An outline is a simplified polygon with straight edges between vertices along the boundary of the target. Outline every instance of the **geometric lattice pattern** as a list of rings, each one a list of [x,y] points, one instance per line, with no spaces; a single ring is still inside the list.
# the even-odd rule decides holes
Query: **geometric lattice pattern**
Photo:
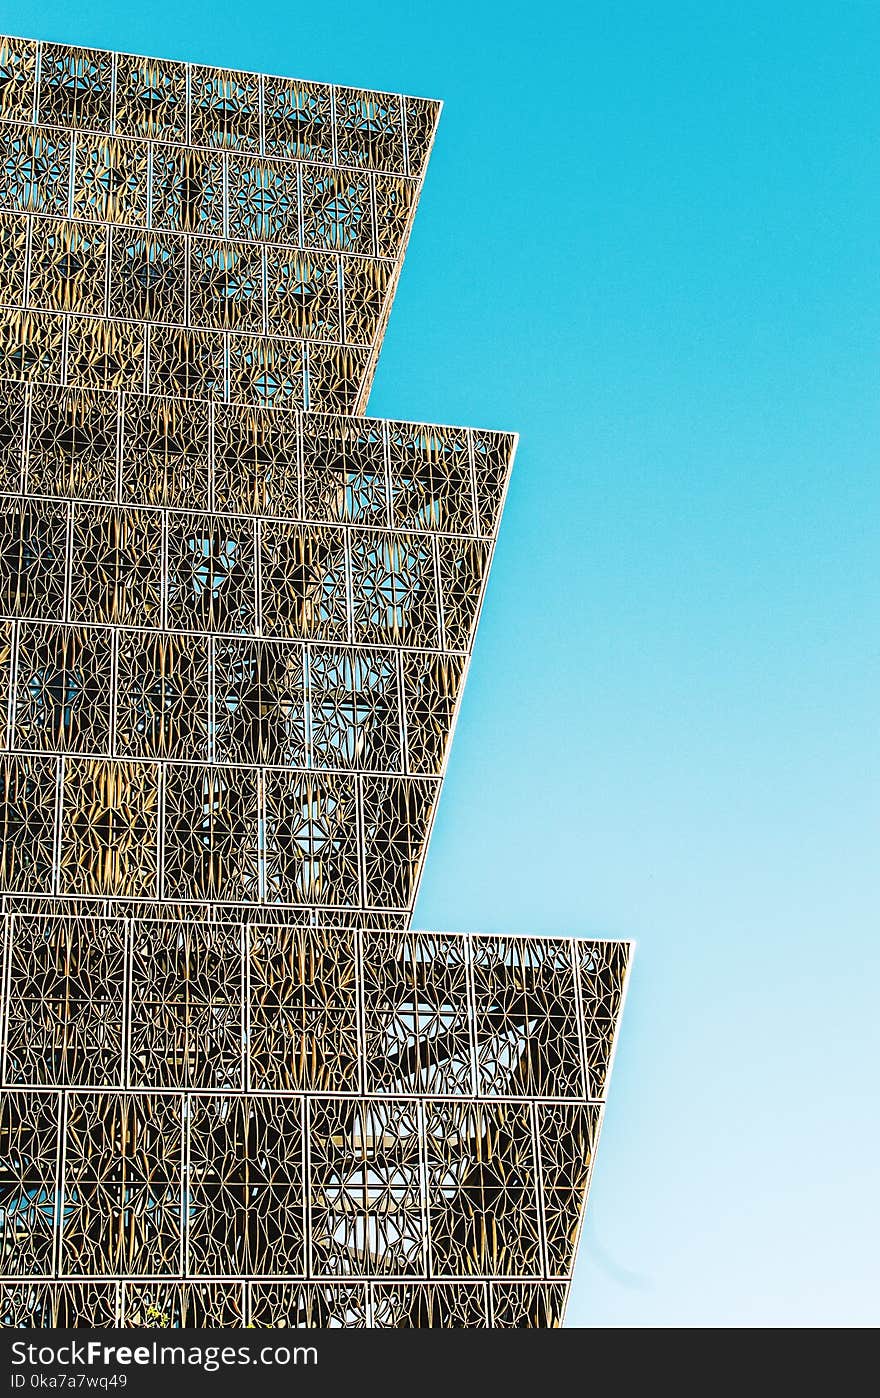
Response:
[[[166,395],[215,396],[228,402],[360,413],[364,408],[437,121],[439,104],[418,99],[24,40],[0,39],[0,306],[4,308],[0,375],[95,387],[133,387]]]
[[[6,1326],[542,1326],[560,1323],[596,1143],[629,957],[627,944],[410,931],[414,902],[489,569],[515,442],[511,434],[369,419],[362,412],[438,114],[437,103],[24,41],[0,40],[0,896],[3,919],[0,1036],[0,1295]]]
[[[2,1142],[12,1166],[4,1185],[3,1249],[7,1324],[64,1324],[72,1305],[85,1308],[78,1323],[145,1324],[153,1313],[175,1324],[362,1325],[540,1324],[558,1320],[592,1158],[627,955],[621,944],[303,927],[284,923],[193,923],[70,914],[8,918],[12,989],[6,1031]]]
[[[0,658],[2,665],[0,800],[4,838],[0,882],[2,892],[185,904],[261,905],[376,913],[408,926],[447,741],[484,587],[511,447],[510,436],[160,399],[117,392],[88,395],[89,416],[79,411],[83,391],[0,384],[7,449],[5,484],[19,492],[0,497]],[[179,453],[167,449],[168,422],[180,425]],[[176,505],[149,503],[168,485]],[[83,500],[82,479],[106,467]],[[204,436],[188,457],[186,432]]]

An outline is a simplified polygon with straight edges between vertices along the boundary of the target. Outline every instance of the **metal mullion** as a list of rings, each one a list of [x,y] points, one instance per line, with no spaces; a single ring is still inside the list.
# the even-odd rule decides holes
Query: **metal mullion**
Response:
[[[10,670],[9,685],[6,704],[4,749],[8,752],[12,752],[15,745],[15,713],[18,676],[19,635],[21,623],[18,619],[11,622],[10,637]]]
[[[251,953],[251,924],[243,917],[241,918],[242,1000],[241,1031],[242,1031],[241,1074],[242,1090],[248,1094],[251,1090]]]
[[[121,1079],[122,1090],[131,1086],[131,1027],[134,985],[134,936],[135,920],[129,917],[125,922],[125,944],[123,1006],[123,1053]]]
[[[341,529],[341,543],[343,555],[345,574],[346,626],[346,643],[353,646],[357,645],[355,638],[354,587],[352,557],[352,539],[353,535],[351,526],[346,526]]]
[[[69,336],[70,318],[69,314],[65,312],[60,313],[61,321],[62,335],[61,362],[62,366],[61,377],[61,386],[64,387],[68,386],[68,374]]]
[[[257,797],[257,829],[258,833],[257,850],[257,901],[261,906],[266,904],[267,876],[267,850],[266,827],[267,806],[266,797],[266,774],[264,769],[253,768]]]
[[[479,1094],[479,1068],[477,1038],[476,996],[473,965],[473,938],[465,937],[463,943],[466,978],[466,989],[469,1024],[469,1043],[471,1063],[471,1093],[474,1098]]]
[[[294,424],[293,442],[295,457],[296,507],[296,513],[299,517],[299,522],[305,523],[305,445],[304,434],[305,428],[303,410],[296,410]]]
[[[365,1096],[367,1092],[366,1031],[366,1012],[364,1000],[364,949],[363,940],[364,932],[362,927],[358,926],[354,929],[355,937],[355,982],[356,1016],[358,1039],[358,1082],[357,1091],[359,1095]]]
[[[307,1094],[303,1094],[301,1111],[302,1131],[303,1211],[303,1230],[304,1246],[303,1250],[304,1270],[306,1277],[310,1279],[314,1278],[314,1261],[312,1253],[311,1180],[311,1097]]]
[[[31,124],[37,127],[39,114],[39,101],[42,78],[42,68],[43,42],[37,42],[35,60],[34,89],[31,118]]]
[[[8,1027],[9,1009],[12,991],[12,950],[14,929],[17,918],[12,912],[4,912],[3,917],[3,959],[1,984],[3,991],[3,1001],[0,1007],[0,1056],[0,1083],[6,1083],[7,1067]]]
[[[339,320],[339,343],[344,344],[348,341],[346,332],[348,299],[344,289],[344,256],[337,251],[333,256],[335,261],[337,286],[337,304]]]
[[[180,1264],[180,1277],[185,1278],[190,1275],[190,1210],[189,1203],[192,1187],[191,1142],[192,1110],[192,1095],[186,1092],[181,1098],[183,1127],[180,1192],[181,1221]],[[188,1204],[185,1208],[185,1195]]]
[[[157,764],[157,786],[158,790],[157,811],[157,866],[156,897],[157,901],[162,901],[165,897],[165,864],[166,842],[165,835],[166,813],[166,793],[168,762],[161,761]]]
[[[407,113],[407,103],[405,97],[401,96],[399,99],[400,104],[401,122],[401,127],[403,142],[403,171],[408,177],[411,173]]]
[[[385,524],[381,527],[390,530],[394,528],[393,515],[391,454],[390,431],[390,423],[386,420],[381,423],[381,434],[385,505]]]
[[[26,213],[23,215],[25,226],[25,246],[22,300],[22,311],[29,306],[30,298],[30,285],[33,231],[34,221],[33,216]]]
[[[154,187],[154,158],[155,142],[149,140],[144,143],[146,147],[145,154],[146,158],[147,178],[145,225],[146,230],[153,231],[154,225],[153,213]]]
[[[117,425],[115,459],[115,495],[116,503],[122,505],[122,471],[123,455],[125,448],[124,426],[128,396],[124,390],[120,389],[116,394]]]
[[[265,75],[259,74],[257,83],[258,99],[259,129],[258,150],[260,158],[265,158],[266,153],[265,128],[265,95],[264,91],[265,79]]]
[[[425,1122],[425,1099],[418,1097],[415,1101],[415,1109],[419,1148],[419,1163],[422,1243],[423,1249],[422,1278],[427,1279],[433,1277],[433,1253],[431,1241],[429,1193],[428,1189],[427,1144]]]
[[[262,334],[267,337],[270,333],[268,315],[268,255],[266,245],[259,247],[261,274],[261,320]]]
[[[207,405],[208,429],[208,483],[207,502],[208,512],[213,514],[215,510],[216,488],[216,444],[217,440],[216,419],[216,403],[212,400]]]
[[[148,323],[143,324],[143,368],[141,382],[141,392],[145,394],[150,393],[152,369],[152,326]]]
[[[254,556],[254,587],[255,591],[254,608],[254,614],[255,620],[254,633],[257,638],[263,637],[262,597],[262,558],[261,554],[262,536],[262,521],[255,515],[252,522],[252,533]]]
[[[314,746],[314,727],[312,707],[312,668],[311,664],[312,650],[312,642],[301,641],[301,668],[303,693],[304,732],[306,769],[310,772],[315,770]]]
[[[53,1231],[53,1274],[56,1279],[62,1275],[63,1245],[63,1221],[65,1190],[66,1158],[66,1136],[67,1130],[69,1089],[61,1089],[57,1095],[57,1113],[59,1124],[59,1131],[56,1152],[56,1162]]]
[[[577,1031],[580,1051],[579,1056],[579,1068],[584,1100],[590,1100],[590,1083],[587,1069],[588,1059],[587,1051],[586,1030],[583,1009],[583,995],[581,981],[579,959],[577,953],[577,943],[575,939],[571,939],[569,943],[569,951],[572,967],[574,986],[574,995]]]
[[[184,231],[172,235],[172,241],[180,245],[183,253],[183,266],[184,284],[182,324],[179,328],[187,332],[192,331],[191,279],[190,275],[191,265],[192,237]]]
[[[52,894],[57,897],[60,890],[61,846],[62,822],[64,805],[63,800],[66,763],[66,756],[62,754],[56,757],[55,808],[53,814],[53,853]]]
[[[432,533],[432,544],[435,585],[437,634],[439,643],[439,648],[445,655],[449,654],[450,649],[447,644],[446,631],[446,614],[445,601],[440,564],[439,538],[437,533]],[[463,692],[460,684],[459,695]]]
[[[373,255],[377,260],[380,256],[378,210],[378,203],[376,191],[376,173],[367,169],[364,173],[368,181],[370,196],[370,211],[372,230]],[[399,254],[395,261],[399,267],[402,261]]]
[[[33,384],[27,382],[24,386],[22,417],[22,438],[20,450],[19,471],[19,493],[27,494],[28,468],[30,453],[30,443],[33,393]]]
[[[401,773],[405,775],[411,775],[411,768],[409,750],[408,727],[406,708],[406,694],[402,651],[398,646],[393,652],[395,664],[399,699],[399,715],[398,726],[400,742]]]
[[[159,630],[166,633],[171,630],[168,619],[168,594],[169,572],[170,568],[168,531],[169,511],[163,507],[160,511],[160,518],[161,524],[159,533],[160,559],[160,613]]]
[[[549,1268],[547,1250],[547,1235],[544,1202],[543,1170],[542,1166],[537,1119],[537,1103],[533,1100],[528,1103],[530,1119],[534,1167],[534,1184],[536,1195],[540,1239],[541,1271],[543,1279],[549,1279]]]
[[[339,163],[338,148],[337,119],[336,85],[330,85],[331,143],[332,158],[331,163],[334,167],[338,167]]]
[[[72,219],[74,215],[74,201],[75,185],[76,157],[79,135],[75,130],[70,130],[70,146],[68,180],[68,191],[67,218]]]
[[[474,538],[480,538],[478,502],[475,457],[474,438],[473,429],[467,427],[466,431],[471,492],[471,510],[473,534]]]
[[[304,249],[305,244],[304,240],[305,218],[304,208],[302,163],[297,161],[295,166],[297,210],[297,245],[299,249]]]
[[[227,151],[223,150],[219,152],[221,168],[221,193],[222,221],[221,226],[223,239],[229,239],[230,235],[229,230],[229,156]]]
[[[210,634],[206,639],[208,658],[208,690],[207,697],[208,719],[208,741],[207,760],[209,764],[214,764],[217,760],[216,721],[216,638]]]
[[[110,224],[103,225],[106,231],[106,245],[104,251],[104,284],[102,300],[102,313],[105,319],[113,318],[119,322],[123,318],[114,316],[111,295],[112,256],[116,239],[120,237],[123,230]]]
[[[187,147],[191,146],[191,129],[192,125],[191,116],[192,88],[192,64],[187,62],[184,67],[185,105],[185,135],[184,140]]]
[[[119,55],[114,51],[111,56],[111,86],[110,109],[110,136],[116,136],[117,79],[118,59]]]
[[[358,850],[360,905],[362,911],[367,909],[367,892],[365,833],[364,797],[363,791],[364,773],[354,773],[353,778],[356,800],[356,837]]]
[[[117,748],[117,709],[118,687],[118,669],[119,627],[114,626],[110,630],[110,692],[109,696],[110,710],[109,739],[109,756],[116,756]]]

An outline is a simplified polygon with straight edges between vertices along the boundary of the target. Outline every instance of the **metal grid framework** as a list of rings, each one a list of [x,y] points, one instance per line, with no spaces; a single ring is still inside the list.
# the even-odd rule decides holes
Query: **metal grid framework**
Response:
[[[409,931],[415,897],[480,610],[514,448],[510,434],[359,417],[439,109],[432,103],[56,46],[0,39],[0,339],[0,894],[3,916],[0,1037],[0,1295],[4,1325],[539,1326],[560,1323],[597,1138],[629,957],[627,944]],[[335,242],[310,180],[337,191],[363,181],[364,245]],[[223,371],[158,373],[158,346],[174,344],[181,365],[193,346],[216,344]],[[236,378],[232,365],[260,343],[289,394]],[[315,366],[359,348],[365,368],[318,391]],[[175,205],[161,172],[173,165],[184,185]],[[291,265],[301,300],[282,297]]]
[[[436,102],[24,40],[0,39],[0,316],[0,375],[97,388],[132,387],[152,392],[337,412],[363,412],[439,113]]]

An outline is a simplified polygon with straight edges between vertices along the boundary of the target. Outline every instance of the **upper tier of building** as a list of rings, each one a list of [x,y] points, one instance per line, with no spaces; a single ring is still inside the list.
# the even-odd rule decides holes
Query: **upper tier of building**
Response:
[[[416,177],[422,177],[442,104],[426,99],[75,46],[0,36],[0,119],[40,126],[59,126],[123,137],[138,137],[175,145],[225,149],[286,160],[305,160]]]
[[[430,101],[26,40],[0,39],[0,356],[4,374],[75,385],[165,392],[232,402],[363,413],[417,205],[440,105]]]

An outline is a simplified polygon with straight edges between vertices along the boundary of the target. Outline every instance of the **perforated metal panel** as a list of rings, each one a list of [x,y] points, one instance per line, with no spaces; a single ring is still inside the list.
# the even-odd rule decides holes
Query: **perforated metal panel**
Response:
[[[0,891],[4,907],[0,1243],[6,1325],[518,1326],[559,1324],[599,1126],[629,952],[625,944],[408,931],[488,572],[514,446],[511,434],[370,419],[361,415],[439,111],[426,101],[9,39],[0,45]]]

